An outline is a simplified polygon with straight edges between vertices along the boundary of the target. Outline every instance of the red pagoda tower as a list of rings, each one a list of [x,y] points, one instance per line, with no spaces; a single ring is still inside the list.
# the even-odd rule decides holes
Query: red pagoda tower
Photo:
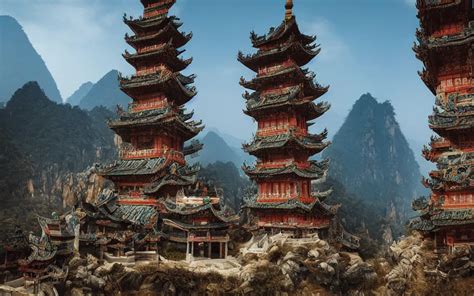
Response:
[[[243,146],[244,150],[258,159],[256,165],[252,167],[244,165],[244,171],[257,185],[257,193],[253,192],[245,198],[244,211],[246,215],[246,224],[250,229],[274,232],[288,232],[296,236],[305,236],[315,232],[322,234],[328,229],[331,221],[337,210],[337,206],[328,206],[322,201],[331,191],[313,193],[311,189],[312,180],[321,180],[326,176],[328,161],[319,162],[308,160],[310,156],[317,154],[327,147],[329,143],[324,141],[327,134],[326,130],[320,134],[314,135],[308,132],[311,121],[324,114],[329,108],[329,104],[323,102],[316,104],[313,101],[326,93],[328,89],[314,82],[315,74],[302,67],[312,60],[320,51],[319,46],[314,44],[316,37],[302,34],[292,13],[293,2],[288,0],[286,4],[285,20],[276,28],[271,28],[267,35],[259,36],[252,32],[250,37],[254,48],[259,49],[255,54],[244,55],[239,51],[238,60],[257,74],[250,82],[241,78],[240,85],[254,92],[245,92],[243,96],[246,100],[246,114],[254,118],[258,123],[258,129],[252,142]]]
[[[137,206],[157,206],[159,197],[175,196],[179,189],[195,182],[196,168],[186,167],[185,151],[194,152],[184,148],[183,143],[197,135],[203,128],[199,122],[191,121],[192,113],[186,113],[183,105],[196,95],[196,88],[188,86],[194,81],[195,75],[185,76],[179,73],[191,63],[192,59],[183,59],[178,56],[185,50],[177,50],[191,39],[192,34],[185,34],[177,30],[182,25],[175,16],[169,17],[168,12],[176,0],[140,0],[144,7],[144,15],[138,19],[124,17],[124,21],[136,35],[130,36],[126,35],[125,39],[127,43],[136,49],[136,53],[125,52],[124,57],[136,70],[136,74],[130,77],[120,77],[121,89],[134,100],[127,111],[119,110],[119,118],[110,122],[110,126],[120,137],[123,142],[120,149],[120,160],[103,171],[103,175],[114,182],[119,195],[119,204]]]
[[[120,233],[122,239],[112,246],[118,250],[117,254],[123,254],[125,250],[144,245],[145,250],[156,249],[156,243],[163,238],[176,244],[178,248],[185,252],[188,259],[203,254],[209,257],[225,257],[227,253],[227,244],[229,238],[225,230],[236,221],[235,216],[225,209],[215,191],[200,187],[196,184],[199,165],[187,166],[185,156],[198,152],[203,146],[194,139],[185,148],[184,143],[196,136],[203,128],[200,122],[192,121],[193,112],[187,113],[184,107],[197,93],[195,87],[190,86],[194,81],[195,75],[186,76],[180,73],[191,63],[192,59],[184,59],[179,56],[185,51],[180,49],[191,39],[192,33],[184,34],[178,30],[182,24],[177,17],[168,16],[168,12],[177,0],[140,0],[144,7],[144,15],[137,19],[124,16],[124,21],[133,32],[133,37],[126,34],[125,41],[135,49],[135,53],[124,52],[123,58],[136,69],[136,74],[130,77],[120,77],[121,90],[133,99],[127,111],[118,108],[118,119],[109,121],[109,125],[121,138],[120,159],[111,165],[101,169],[101,175],[112,181],[115,185],[116,193],[107,192],[98,197],[97,210],[91,209],[90,216],[103,231],[102,249],[108,250],[107,241],[113,241]],[[132,242],[134,236],[130,235],[130,226],[147,230],[144,238]]]
[[[474,82],[474,2],[470,0],[450,0],[436,1],[418,0],[417,5],[421,28],[417,32],[418,43],[414,48],[417,56],[423,63],[425,68],[419,75],[436,98],[434,112],[429,118],[430,128],[439,135],[431,139],[430,147],[424,147],[423,154],[426,159],[437,164],[437,169],[430,173],[430,179],[425,179],[424,183],[432,192],[430,200],[422,198],[414,201],[413,208],[421,213],[420,217],[411,221],[412,228],[423,232],[434,239],[436,250],[441,251],[450,251],[459,246],[474,245]]]

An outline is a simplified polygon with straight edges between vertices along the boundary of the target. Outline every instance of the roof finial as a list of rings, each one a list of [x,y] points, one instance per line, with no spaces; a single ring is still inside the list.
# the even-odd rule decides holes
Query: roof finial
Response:
[[[285,9],[286,9],[285,16],[285,20],[288,21],[293,17],[292,11],[293,5],[293,0],[286,0]]]

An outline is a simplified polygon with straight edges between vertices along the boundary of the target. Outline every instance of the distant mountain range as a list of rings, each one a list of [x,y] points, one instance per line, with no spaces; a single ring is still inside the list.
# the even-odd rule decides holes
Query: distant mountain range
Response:
[[[87,82],[82,84],[71,96],[66,99],[66,103],[68,103],[73,106],[78,106],[83,98],[87,95],[94,85],[95,84],[89,81]]]
[[[199,162],[204,166],[217,162],[231,162],[240,170],[240,169],[244,162],[251,163],[254,159],[253,157],[247,154],[241,149],[241,143],[244,141],[221,132],[215,128],[210,128],[197,137],[204,145],[203,149],[199,151],[197,157],[189,159],[191,163]]]
[[[111,70],[106,74],[97,82],[93,85],[89,91],[83,96],[79,103],[79,105],[82,109],[91,110],[95,107],[99,106],[103,106],[113,111],[116,110],[117,105],[119,105],[126,109],[128,106],[128,104],[133,100],[120,90],[118,78],[119,74],[117,70]]]
[[[343,185],[349,193],[354,194],[362,199],[380,214],[385,217],[390,228],[386,228],[385,236],[388,242],[391,237],[396,237],[403,232],[403,225],[411,214],[411,201],[425,192],[421,184],[421,174],[413,153],[396,120],[393,107],[389,102],[378,103],[376,99],[369,94],[365,94],[357,100],[342,126],[334,137],[332,145],[324,152],[323,157],[331,159],[329,173],[330,177]]]
[[[6,102],[13,94],[16,90],[20,88],[29,81],[37,81],[40,86],[44,91],[49,99],[56,102],[61,103],[62,99],[56,84],[44,61],[33,47],[21,26],[13,17],[4,15],[0,17],[0,102]]]

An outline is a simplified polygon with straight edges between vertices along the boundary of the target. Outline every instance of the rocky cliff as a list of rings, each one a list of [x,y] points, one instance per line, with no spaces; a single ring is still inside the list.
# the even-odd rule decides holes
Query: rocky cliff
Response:
[[[49,100],[37,82],[29,82],[16,92],[3,109],[0,109],[0,139],[1,143],[0,160],[2,167],[0,178],[2,208],[5,212],[0,215],[3,219],[7,219],[11,224],[20,223],[28,230],[37,225],[34,213],[49,216],[52,211],[60,211],[62,207],[71,207],[79,197],[91,197],[98,191],[102,181],[97,180],[87,169],[96,162],[113,159],[115,155],[114,136],[106,124],[106,118],[114,115],[105,108],[97,108],[89,112],[68,105],[58,104]],[[31,213],[27,216],[31,221],[25,224],[23,213]]]
[[[411,213],[410,202],[424,192],[420,183],[421,177],[419,167],[409,146],[395,118],[395,113],[393,107],[388,101],[380,103],[369,94],[365,94],[357,100],[342,126],[333,138],[333,144],[324,152],[323,156],[331,160],[329,175],[343,185],[347,191],[357,196],[363,200],[385,218],[387,227],[383,227],[383,233],[379,234],[388,242],[403,233],[403,227]]]

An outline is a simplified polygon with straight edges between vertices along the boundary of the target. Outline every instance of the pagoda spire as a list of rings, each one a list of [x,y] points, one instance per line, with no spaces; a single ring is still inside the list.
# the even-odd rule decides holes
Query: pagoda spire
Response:
[[[293,0],[286,0],[285,9],[286,9],[285,14],[285,21],[288,21],[292,19],[293,15],[292,9],[293,7]]]

